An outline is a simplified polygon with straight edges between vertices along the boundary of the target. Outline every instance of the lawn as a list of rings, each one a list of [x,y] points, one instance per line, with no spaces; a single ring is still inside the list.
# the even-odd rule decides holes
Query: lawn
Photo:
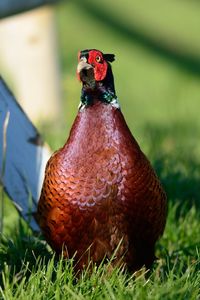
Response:
[[[167,225],[163,236],[157,245],[156,254],[158,258],[151,271],[142,271],[136,276],[118,268],[109,271],[110,262],[106,262],[98,268],[94,267],[92,273],[87,269],[77,278],[73,272],[72,261],[57,260],[47,245],[24,224],[7,198],[4,219],[4,233],[1,237],[0,252],[0,299],[182,299],[200,299],[200,138],[200,41],[199,36],[200,20],[199,15],[200,3],[196,1],[185,1],[171,0],[164,4],[157,0],[152,1],[150,7],[147,1],[120,1],[102,0],[98,3],[91,0],[79,1],[77,0],[60,4],[56,10],[56,16],[58,24],[58,37],[63,95],[63,113],[59,124],[43,124],[41,119],[40,129],[53,150],[59,148],[65,140],[77,111],[81,87],[76,78],[77,51],[81,49],[94,48],[116,54],[116,61],[112,63],[117,93],[123,113],[132,132],[154,167],[166,191],[169,203]]]

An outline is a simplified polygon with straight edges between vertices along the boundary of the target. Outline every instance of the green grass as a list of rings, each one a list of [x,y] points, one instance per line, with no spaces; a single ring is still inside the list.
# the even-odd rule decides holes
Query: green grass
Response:
[[[12,239],[4,238],[2,242],[0,254],[0,266],[2,270],[1,279],[1,287],[0,292],[3,299],[198,299],[199,295],[200,268],[200,258],[196,242],[198,234],[198,230],[197,213],[194,207],[188,211],[187,216],[177,218],[177,209],[174,207],[170,207],[169,220],[163,239],[158,246],[157,252],[160,258],[155,264],[151,272],[142,272],[138,275],[130,274],[120,268],[116,268],[110,271],[110,262],[104,263],[98,268],[94,267],[92,272],[86,269],[79,276],[75,276],[71,260],[56,259],[51,252],[47,251],[46,247],[38,238],[34,237],[24,224],[20,224],[13,233]]]
[[[40,128],[53,149],[60,147],[65,141],[76,113],[80,95],[80,85],[75,76],[77,51],[86,48],[95,48],[116,54],[116,60],[113,65],[117,93],[127,122],[138,142],[151,161],[164,186],[168,197],[169,209],[167,224],[163,237],[157,244],[156,253],[158,258],[151,271],[137,276],[116,268],[111,272],[107,261],[98,268],[94,267],[92,272],[87,269],[77,277],[74,273],[71,261],[57,260],[41,238],[35,235],[20,219],[9,200],[7,198],[4,219],[4,234],[1,238],[0,251],[0,299],[145,299],[200,299],[200,237],[199,233],[200,215],[200,120],[199,116],[200,106],[200,77],[199,62],[200,58],[199,19],[198,11],[200,4],[196,1],[168,1],[167,5],[157,0],[152,1],[150,7],[147,1],[134,1],[128,0],[115,2],[106,0],[95,3],[91,0],[81,1],[67,2],[57,8],[56,15],[58,22],[63,95],[63,115],[57,127],[53,124],[41,124]]]

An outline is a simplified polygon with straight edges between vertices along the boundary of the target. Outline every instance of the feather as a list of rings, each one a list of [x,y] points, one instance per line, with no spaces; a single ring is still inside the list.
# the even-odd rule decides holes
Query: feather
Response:
[[[113,54],[103,54],[104,59],[107,61],[111,62],[115,61],[115,55]]]

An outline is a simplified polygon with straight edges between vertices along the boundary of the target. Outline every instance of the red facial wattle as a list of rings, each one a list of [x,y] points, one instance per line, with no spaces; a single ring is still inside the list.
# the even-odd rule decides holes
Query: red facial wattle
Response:
[[[94,66],[94,76],[96,81],[101,81],[105,79],[107,72],[107,70],[108,66],[106,61],[104,60],[103,55],[100,51],[93,50],[89,52],[88,63]]]

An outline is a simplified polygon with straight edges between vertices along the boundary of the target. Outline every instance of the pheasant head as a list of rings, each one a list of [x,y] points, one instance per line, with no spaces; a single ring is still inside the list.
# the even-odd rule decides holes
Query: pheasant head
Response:
[[[81,101],[81,108],[92,104],[97,97],[101,101],[105,103],[110,103],[114,106],[119,108],[119,105],[117,97],[115,93],[114,82],[111,65],[110,66],[110,62],[112,62],[116,59],[114,54],[104,54],[100,51],[95,49],[85,49],[87,50],[80,51],[78,55],[78,60],[77,73],[78,79],[82,82],[83,88],[82,86]]]

